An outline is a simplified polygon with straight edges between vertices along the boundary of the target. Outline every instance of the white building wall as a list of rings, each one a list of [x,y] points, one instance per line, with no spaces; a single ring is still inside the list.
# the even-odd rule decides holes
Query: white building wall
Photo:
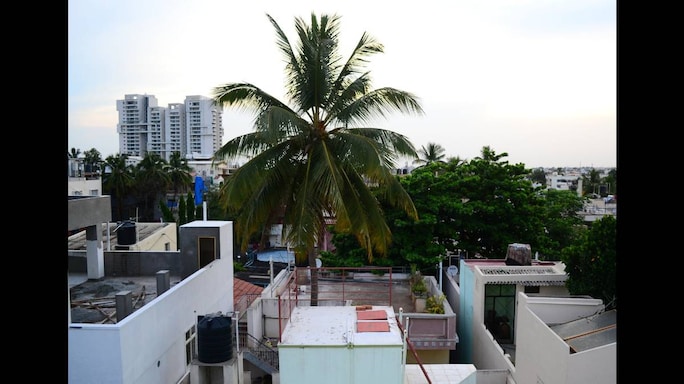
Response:
[[[247,313],[245,314],[247,323],[247,332],[252,336],[260,340],[265,336],[264,327],[263,304],[262,300],[257,297],[247,309]]]
[[[178,250],[177,235],[177,227],[175,223],[168,223],[164,227],[160,228],[151,235],[130,247],[132,249],[142,251],[174,251]],[[168,249],[166,248],[168,243]]]
[[[204,96],[194,95],[192,96],[187,96],[185,100],[186,126],[187,158],[200,159],[210,159],[217,150],[222,138],[222,128],[219,124],[223,124],[220,116],[223,110],[218,106],[214,104],[212,99]]]
[[[185,360],[185,334],[197,321],[197,316],[221,311],[225,314],[233,314],[233,285],[232,240],[224,240],[225,234],[232,231],[232,222],[227,230],[221,230],[221,258],[215,260],[168,290],[143,307],[116,324],[70,324],[68,332],[68,383],[73,384],[109,384],[161,384],[176,383],[189,369]]]
[[[67,185],[67,196],[102,196],[102,182],[101,178],[91,179],[87,179],[84,177],[69,177]]]
[[[185,105],[181,103],[173,103],[168,105],[165,121],[164,138],[166,144],[167,154],[166,160],[168,161],[173,152],[180,152],[182,157],[186,156],[185,137]]]
[[[270,284],[267,288],[262,291],[261,299],[263,315],[263,336],[276,339],[280,337],[281,332],[286,325],[289,318],[289,310],[297,305],[294,300],[294,296],[285,291],[287,288],[286,281],[289,277],[291,273],[287,269],[283,269],[278,273],[274,279],[274,283]],[[283,318],[282,325],[280,318]]]
[[[156,97],[152,95],[134,94],[126,94],[123,99],[115,101],[119,117],[119,121],[117,125],[117,132],[119,135],[119,153],[135,156],[141,156],[143,151],[146,149],[147,141],[146,133],[148,125],[148,108],[157,106],[158,104]]]
[[[570,372],[567,383],[570,384],[583,384],[587,383],[608,384],[617,383],[617,343],[612,343],[598,348],[573,354],[569,356],[568,363],[568,372]]]
[[[163,158],[168,159],[165,152],[166,148],[164,140],[164,136],[165,116],[166,108],[157,106],[148,108],[148,120],[147,141],[145,151],[158,154]]]
[[[554,324],[563,323],[585,317],[595,313],[603,308],[601,300],[590,298],[572,298],[534,297],[519,293],[517,314],[518,322],[516,329],[516,352],[514,376],[517,383],[570,384],[590,383],[595,384],[616,384],[616,353],[615,344],[574,354],[570,354],[568,344],[548,326]]]

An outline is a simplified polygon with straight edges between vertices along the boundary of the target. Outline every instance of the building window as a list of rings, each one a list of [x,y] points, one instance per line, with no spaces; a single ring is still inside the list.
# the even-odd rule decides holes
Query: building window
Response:
[[[196,325],[194,325],[186,332],[185,336],[186,354],[186,365],[189,366],[197,355],[196,338]]]
[[[513,343],[513,334],[515,315],[515,300],[516,286],[509,284],[485,284],[485,296],[484,313],[485,325],[495,339],[500,343]]]

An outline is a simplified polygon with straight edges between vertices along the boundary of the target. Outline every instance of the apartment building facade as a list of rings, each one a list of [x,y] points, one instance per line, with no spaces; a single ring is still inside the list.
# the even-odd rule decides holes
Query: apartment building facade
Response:
[[[185,100],[181,103],[171,103],[166,107],[159,106],[157,98],[153,95],[139,94],[128,94],[116,102],[119,119],[117,126],[117,132],[119,136],[119,153],[134,157],[143,157],[148,153],[156,153],[168,161],[174,152],[180,152],[183,158],[201,160],[210,159],[221,146],[224,132],[222,121],[222,108],[214,104],[211,98],[199,95],[186,96]]]

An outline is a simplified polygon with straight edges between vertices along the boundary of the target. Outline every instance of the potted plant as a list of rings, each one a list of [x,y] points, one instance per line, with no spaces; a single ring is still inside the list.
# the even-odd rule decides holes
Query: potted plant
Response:
[[[416,281],[412,284],[411,289],[415,310],[417,312],[424,312],[426,307],[427,291],[427,286],[422,278]]]
[[[427,298],[426,303],[426,310],[428,313],[439,314],[444,314],[445,312],[443,303],[445,298],[444,293],[439,295],[432,295]]]

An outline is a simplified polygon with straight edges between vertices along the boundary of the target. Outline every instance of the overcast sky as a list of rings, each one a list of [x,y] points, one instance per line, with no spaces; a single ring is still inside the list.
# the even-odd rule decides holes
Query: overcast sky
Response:
[[[187,95],[211,96],[212,88],[229,82],[249,82],[284,101],[284,63],[277,47],[275,32],[266,15],[271,14],[293,43],[296,39],[294,28],[295,16],[309,21],[312,13],[341,15],[340,46],[345,59],[365,31],[383,44],[386,52],[371,56],[369,66],[374,88],[389,86],[413,93],[420,99],[426,115],[417,117],[397,113],[385,120],[378,120],[374,126],[399,132],[409,137],[418,150],[432,141],[445,147],[446,155],[469,159],[479,156],[484,145],[499,153],[508,153],[507,161],[531,167],[613,167],[617,166],[616,84],[616,0],[427,0],[416,2],[353,0],[339,1],[255,0],[238,2],[223,0],[68,0],[68,149],[96,149],[105,157],[119,152],[116,101],[128,94],[155,95],[161,107],[184,101]],[[252,131],[252,116],[226,107],[223,115],[224,141]]]

